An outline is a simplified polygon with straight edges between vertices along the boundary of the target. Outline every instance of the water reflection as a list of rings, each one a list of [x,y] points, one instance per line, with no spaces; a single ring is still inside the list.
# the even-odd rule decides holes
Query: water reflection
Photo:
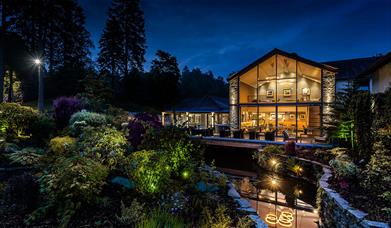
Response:
[[[299,179],[277,176],[273,174],[265,172],[265,173],[256,178],[245,177],[237,178],[236,180],[237,186],[242,196],[246,197],[249,199],[252,206],[258,213],[263,220],[271,227],[283,228],[288,227],[307,228],[318,227],[317,223],[319,219],[317,211],[315,210],[316,194],[316,186],[306,181]]]

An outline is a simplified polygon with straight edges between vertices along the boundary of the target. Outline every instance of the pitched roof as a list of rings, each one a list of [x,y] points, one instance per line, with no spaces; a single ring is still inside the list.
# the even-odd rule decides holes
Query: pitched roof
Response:
[[[239,75],[241,75],[245,73],[260,63],[264,61],[272,56],[276,54],[282,55],[300,61],[320,68],[329,70],[334,72],[338,70],[338,69],[334,67],[307,59],[300,56],[295,53],[289,53],[276,48],[274,48],[274,49],[258,59],[253,62],[236,73],[230,76],[228,79],[229,80]]]
[[[323,63],[337,68],[338,68],[338,70],[336,74],[336,80],[347,80],[354,79],[359,75],[363,73],[369,67],[381,57],[367,57],[365,58],[359,58],[342,60],[325,62]]]
[[[208,95],[201,98],[189,98],[179,101],[175,107],[175,111],[178,112],[190,112],[197,113],[214,112],[218,113],[225,112],[229,113],[229,102],[228,98],[225,98],[213,96],[208,96]],[[172,109],[168,109],[165,111],[169,112],[173,111]]]
[[[378,58],[373,64],[360,74],[360,76],[364,76],[372,73],[378,69],[379,68],[386,64],[391,62],[391,51],[384,56]]]

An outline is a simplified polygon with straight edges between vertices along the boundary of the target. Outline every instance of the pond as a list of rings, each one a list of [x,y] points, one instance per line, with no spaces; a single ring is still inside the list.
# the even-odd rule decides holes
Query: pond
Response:
[[[272,172],[258,168],[255,162],[252,158],[253,150],[239,148],[235,148],[216,146],[208,146],[206,150],[205,157],[208,164],[214,161],[214,165],[220,170],[227,174],[228,178],[233,182],[239,193],[250,201],[252,208],[256,210],[259,216],[271,227],[283,228],[288,227],[307,228],[318,227],[318,223],[319,217],[316,209],[316,201],[317,189],[316,185],[306,180],[283,175],[277,175]]]

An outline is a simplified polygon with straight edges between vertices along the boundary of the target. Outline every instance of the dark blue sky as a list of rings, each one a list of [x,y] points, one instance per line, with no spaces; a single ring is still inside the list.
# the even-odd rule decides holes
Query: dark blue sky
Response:
[[[141,4],[145,14],[147,44],[146,66],[147,70],[156,50],[161,49],[169,52],[177,57],[181,68],[185,65],[191,67],[200,67],[203,71],[210,70],[216,75],[226,76],[231,72],[238,70],[275,47],[290,52],[295,52],[304,57],[317,61],[325,61],[370,56],[391,51],[391,0],[327,0],[323,1],[311,0],[294,1],[289,0],[141,0]],[[95,44],[95,48],[92,52],[95,59],[98,49],[98,41],[103,29],[110,0],[78,0],[86,11],[87,21],[87,27]]]

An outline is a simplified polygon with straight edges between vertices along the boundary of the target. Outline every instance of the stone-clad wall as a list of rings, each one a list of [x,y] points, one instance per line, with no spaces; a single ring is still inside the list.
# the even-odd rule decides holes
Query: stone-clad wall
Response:
[[[322,75],[323,73],[322,82],[322,88],[323,104],[323,108],[322,112],[323,116],[322,122],[324,127],[327,129],[333,122],[333,110],[332,105],[334,104],[335,100],[335,74],[336,73],[325,70],[323,70]]]
[[[341,197],[342,196],[330,188],[327,181],[331,175],[331,171],[327,168],[323,166],[323,175],[319,182],[319,187],[318,194],[320,203],[320,207],[319,211],[321,220],[321,227],[330,228],[334,227],[339,228],[371,228],[369,227],[378,228],[389,228],[388,224],[384,223],[367,220],[364,218],[367,214],[357,209],[351,207],[347,201]]]
[[[237,77],[233,78],[229,81],[229,95],[230,115],[230,127],[234,129],[238,129],[239,127],[239,110],[238,106],[239,96],[239,78]]]

